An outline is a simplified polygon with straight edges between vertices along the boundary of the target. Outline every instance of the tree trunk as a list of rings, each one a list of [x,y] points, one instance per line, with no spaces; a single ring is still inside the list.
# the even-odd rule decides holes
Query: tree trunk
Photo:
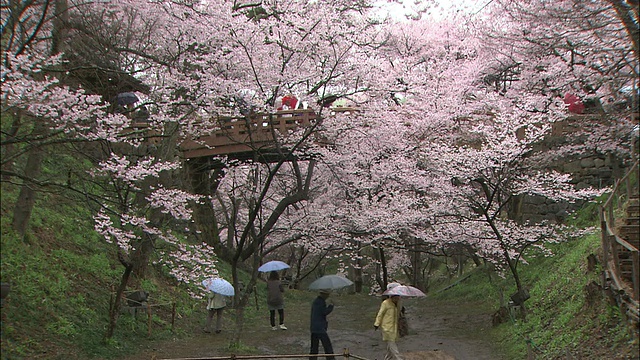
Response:
[[[117,321],[120,311],[122,300],[123,295],[128,283],[133,267],[132,265],[127,265],[121,279],[121,281],[117,291],[115,295],[115,300],[110,312],[109,317],[109,322],[107,330],[105,336],[105,340],[111,339],[115,331]]]
[[[231,267],[234,287],[236,290],[236,294],[234,303],[236,316],[235,322],[236,326],[233,333],[231,344],[232,347],[238,347],[241,343],[241,337],[244,331],[244,309],[248,303],[252,292],[255,291],[255,287],[257,278],[257,270],[260,259],[260,256],[254,256],[253,261],[253,267],[254,271],[249,282],[240,293],[238,293],[239,283],[238,267],[239,263],[236,259],[231,263]]]
[[[362,250],[362,245],[361,241],[355,240],[356,244],[358,256],[355,261],[355,266],[352,267],[353,271],[355,290],[356,293],[361,293],[363,288],[362,264],[362,258],[361,254]]]
[[[39,144],[34,144],[28,153],[28,157],[24,173],[24,179],[15,207],[12,227],[23,239],[35,204],[36,190],[34,185],[41,173],[42,163],[44,155],[44,151]],[[62,49],[64,42],[66,23],[68,19],[68,7],[67,0],[55,0],[55,13],[56,15],[52,21],[51,40],[50,52],[52,56],[59,54]],[[37,136],[46,134],[47,128],[44,123],[44,119],[36,118],[34,127],[33,134]]]
[[[385,291],[388,283],[388,272],[386,263],[386,259],[384,253],[384,251],[382,247],[379,248],[380,262],[382,273],[382,281],[381,285],[382,291]]]
[[[623,24],[629,36],[636,59],[636,60],[640,60],[640,29],[638,26],[638,6],[636,1],[635,10],[631,4],[631,1],[628,2],[623,0],[607,0],[615,10],[619,18]]]
[[[21,123],[22,111],[18,110],[14,115],[11,126],[6,136],[1,142],[8,144],[3,146],[3,150],[1,162],[2,164],[2,181],[9,181],[12,177],[8,174],[14,172],[14,160],[13,158],[14,146],[12,142],[14,141],[20,127]]]
[[[216,216],[210,200],[215,192],[224,173],[224,169],[215,169],[213,175],[209,177],[209,171],[204,164],[195,160],[192,160],[187,163],[187,176],[191,184],[192,189],[195,194],[201,195],[207,199],[201,203],[195,204],[193,211],[193,219],[197,229],[199,230],[202,236],[202,241],[213,247],[216,254],[220,259],[230,262],[232,257],[227,248],[222,245],[219,238]]]
[[[43,150],[38,147],[34,147],[29,153],[24,173],[25,179],[22,184],[18,198],[15,205],[14,214],[12,223],[12,227],[23,239],[25,234],[36,199],[36,190],[34,184],[29,182],[29,178],[35,180],[40,176],[43,157]],[[42,126],[37,126],[39,131],[42,131]]]
[[[151,254],[153,253],[154,247],[154,241],[151,235],[147,235],[142,238],[131,258],[132,274],[134,281],[138,281],[144,279],[146,275],[146,272]]]

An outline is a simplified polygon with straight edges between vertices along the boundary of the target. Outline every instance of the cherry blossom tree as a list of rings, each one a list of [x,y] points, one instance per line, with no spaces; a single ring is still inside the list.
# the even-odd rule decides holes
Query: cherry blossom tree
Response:
[[[586,107],[582,115],[575,115],[568,111],[564,116],[558,112],[551,120],[561,128],[563,124],[579,123],[568,135],[573,135],[574,140],[557,149],[556,156],[562,157],[575,152],[585,153],[589,151],[602,154],[611,154],[622,159],[628,158],[634,141],[632,112],[637,106],[637,82],[638,75],[637,30],[638,6],[625,1],[602,1],[586,2],[567,0],[548,4],[538,1],[495,1],[485,9],[487,16],[481,20],[484,36],[495,55],[493,69],[486,69],[485,82],[496,84],[495,80],[503,84],[502,88],[514,86],[516,91],[528,90],[547,95],[548,101],[535,105],[530,102],[529,111],[542,111],[565,96],[577,97]],[[508,80],[505,76],[517,78],[516,82]],[[566,106],[571,110],[570,101]]]
[[[518,290],[523,290],[517,267],[534,248],[546,254],[545,244],[563,237],[555,226],[517,222],[507,216],[515,197],[530,194],[563,201],[588,198],[597,192],[572,189],[569,176],[548,171],[549,156],[535,150],[557,123],[570,119],[569,107],[587,103],[587,96],[617,103],[624,88],[637,77],[637,43],[627,41],[638,9],[627,2],[585,2],[495,1],[472,22],[416,21],[389,23],[372,15],[369,2],[340,0],[263,2],[125,0],[112,2],[54,2],[14,2],[1,32],[8,45],[2,54],[3,106],[2,179],[16,178],[39,185],[38,163],[44,147],[65,142],[65,149],[85,150],[90,178],[78,175],[84,188],[67,187],[91,198],[96,208],[96,230],[112,243],[125,269],[117,293],[122,295],[137,267],[142,273],[154,249],[179,283],[187,285],[195,298],[201,296],[200,279],[216,274],[215,258],[231,263],[234,287],[239,290],[241,269],[248,270],[251,278],[236,298],[236,328],[233,341],[238,343],[243,329],[243,311],[258,277],[257,268],[265,258],[293,247],[306,255],[308,271],[323,266],[311,259],[335,256],[360,279],[368,270],[385,286],[388,271],[405,271],[415,284],[422,282],[420,254],[445,254],[455,248],[464,248],[512,273]],[[268,153],[261,150],[249,125],[249,153],[224,157],[180,158],[180,146],[191,143],[208,147],[203,139],[224,126],[223,121],[232,117],[249,124],[262,113],[272,120],[282,96],[294,97],[314,108],[316,117],[309,126],[283,133],[273,130],[274,144]],[[629,155],[629,109],[610,107],[579,138],[586,146],[571,144],[554,153],[556,157],[578,149]],[[146,107],[150,113],[144,124],[137,124],[131,113],[114,111],[114,98],[123,86],[98,86],[115,78],[131,81],[125,91],[139,91],[139,111]],[[327,106],[337,100],[348,101],[360,111],[331,113]],[[113,335],[120,300],[117,296],[106,337]],[[5,127],[5,115],[11,115],[13,123]],[[593,19],[585,29],[581,24],[585,18]],[[25,192],[24,203],[28,209],[30,194]],[[603,126],[603,118],[616,127]],[[62,50],[62,43],[75,44]],[[24,173],[15,170],[24,163]]]
[[[31,193],[23,197],[31,202],[18,201],[14,218],[14,227],[19,221],[21,230],[26,230],[29,207],[34,205],[33,184],[63,189],[71,198],[79,194],[98,208],[96,228],[115,248],[119,259],[125,268],[111,311],[106,337],[113,335],[123,293],[129,282],[129,276],[134,270],[142,272],[154,247],[162,249],[160,259],[169,265],[169,273],[184,283],[195,284],[206,273],[215,275],[215,259],[208,246],[184,244],[167,226],[188,222],[191,214],[184,205],[198,198],[176,189],[170,178],[161,173],[175,172],[180,163],[163,160],[176,151],[147,153],[150,149],[143,136],[131,128],[132,119],[129,114],[113,113],[111,103],[119,87],[96,87],[87,74],[78,73],[76,66],[93,70],[107,83],[113,77],[122,76],[128,69],[113,65],[118,58],[132,60],[130,55],[136,53],[153,59],[156,64],[162,61],[144,48],[133,48],[130,42],[123,46],[124,50],[106,55],[98,61],[109,65],[102,68],[89,61],[90,47],[100,53],[105,49],[99,45],[110,40],[117,44],[118,36],[108,37],[107,33],[128,18],[134,30],[149,29],[146,23],[138,24],[134,21],[136,13],[125,7],[125,16],[106,17],[106,22],[98,15],[101,9],[111,15],[118,15],[118,9],[103,9],[104,4],[78,3],[70,9],[65,1],[58,1],[53,8],[49,2],[24,2],[8,8],[7,37],[9,46],[3,48],[2,78],[3,96],[3,130],[9,114],[13,117],[13,125],[7,133],[3,132],[3,179],[21,178]],[[50,158],[76,156],[75,168],[69,168],[69,179],[39,179],[39,165],[45,158],[45,150],[51,150]],[[31,154],[24,164],[25,174],[16,172],[24,154]],[[74,43],[76,47],[60,54],[62,43]],[[128,66],[133,69],[149,63],[131,61]],[[163,134],[162,122],[156,122],[157,134]],[[54,33],[53,38],[42,35],[48,29]],[[86,30],[90,25],[95,31],[88,37]],[[80,169],[76,166],[80,163],[89,167]],[[28,36],[16,32],[23,29]],[[102,39],[98,30],[105,31]],[[175,140],[168,149],[175,148]],[[85,86],[93,93],[88,95]],[[32,19],[40,20],[32,25]],[[119,48],[115,45],[106,48]]]

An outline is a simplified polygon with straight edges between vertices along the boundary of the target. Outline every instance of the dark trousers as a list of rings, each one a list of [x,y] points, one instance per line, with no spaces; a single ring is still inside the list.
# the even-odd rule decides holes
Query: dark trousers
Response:
[[[279,319],[279,324],[282,325],[284,324],[284,309],[278,309]],[[270,310],[270,322],[272,327],[276,325],[275,322],[275,310]]]
[[[323,349],[325,354],[334,354],[330,339],[327,333],[311,333],[311,345],[310,354],[314,355],[318,354],[319,346],[319,342],[322,342]],[[327,356],[326,359],[329,360],[335,360],[335,356]],[[309,357],[309,360],[315,360],[320,357]]]

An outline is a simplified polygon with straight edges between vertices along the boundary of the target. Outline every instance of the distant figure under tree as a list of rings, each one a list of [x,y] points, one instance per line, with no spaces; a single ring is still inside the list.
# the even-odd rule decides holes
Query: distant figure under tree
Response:
[[[284,324],[284,298],[283,296],[284,288],[281,282],[277,271],[270,271],[267,283],[267,303],[270,314],[270,323],[273,330],[287,330],[287,328]],[[276,326],[275,319],[275,312],[278,311],[279,317],[279,327]]]

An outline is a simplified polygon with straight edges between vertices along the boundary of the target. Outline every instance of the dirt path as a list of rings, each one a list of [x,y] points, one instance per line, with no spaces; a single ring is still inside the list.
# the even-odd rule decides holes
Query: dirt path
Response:
[[[427,299],[411,299],[404,302],[410,327],[410,334],[399,341],[398,346],[406,360],[498,360],[502,358],[494,352],[490,343],[483,339],[485,331],[491,324],[490,315],[476,310],[472,305],[462,310],[448,306],[434,305]],[[335,309],[329,316],[329,334],[336,353],[342,353],[346,348],[350,354],[372,360],[384,358],[385,346],[381,339],[381,332],[373,330],[373,322],[380,303],[380,299],[363,295],[335,295],[330,298],[335,304]],[[236,351],[235,354],[307,354],[309,347],[309,306],[315,295],[309,294],[308,298],[296,304],[286,304],[286,323],[288,330],[272,331],[268,323],[268,314],[265,308],[265,319],[249,320],[241,340],[248,346],[255,347],[257,351]],[[205,334],[199,329],[194,329],[194,338],[163,342],[151,345],[148,349],[125,360],[147,360],[156,355],[158,359],[169,359],[223,356],[232,354],[227,348],[231,336],[232,320],[230,311],[225,320],[225,330],[219,334]]]

